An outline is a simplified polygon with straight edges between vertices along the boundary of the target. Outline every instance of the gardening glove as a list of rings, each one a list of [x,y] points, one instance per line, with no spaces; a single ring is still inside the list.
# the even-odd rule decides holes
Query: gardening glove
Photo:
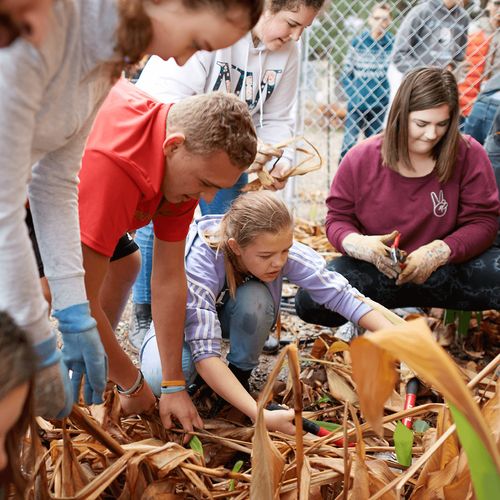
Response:
[[[37,359],[37,373],[35,379],[34,397],[35,399],[35,414],[47,419],[54,418],[60,419],[69,415],[73,405],[73,392],[67,368],[63,362],[60,350],[57,347],[57,338],[54,331],[49,337],[33,346]]]
[[[75,403],[78,401],[80,387],[83,375],[85,375],[84,396],[86,404],[99,404],[103,402],[103,393],[106,385],[107,375],[107,362],[105,353],[94,318],[90,317],[88,301],[59,310],[53,312],[53,316],[59,320],[59,329],[62,335],[63,341],[62,355],[67,368],[73,372],[71,379],[72,383]]]
[[[247,170],[247,173],[252,173],[257,172],[263,169],[266,164],[270,161],[275,160],[281,158],[283,151],[282,149],[276,148],[271,145],[259,141],[257,147],[257,154],[254,161],[251,165]]]
[[[434,271],[441,266],[447,263],[451,253],[449,246],[443,240],[435,240],[430,243],[421,247],[409,254],[405,261],[405,268],[399,275],[396,284],[399,285],[410,282],[417,284],[421,284],[425,282]]]
[[[376,266],[379,271],[389,278],[396,279],[401,271],[400,263],[394,264],[389,255],[390,249],[388,245],[394,240],[398,233],[397,229],[389,234],[368,236],[355,233],[351,233],[345,237],[342,243],[343,248],[347,255],[371,263]]]

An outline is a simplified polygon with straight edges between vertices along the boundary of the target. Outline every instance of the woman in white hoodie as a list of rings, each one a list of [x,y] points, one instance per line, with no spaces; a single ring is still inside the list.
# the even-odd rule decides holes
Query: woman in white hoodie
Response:
[[[146,65],[137,83],[140,88],[162,102],[175,102],[188,96],[214,91],[233,92],[246,102],[253,117],[259,139],[262,145],[260,152],[270,151],[265,146],[285,141],[293,136],[295,125],[294,109],[299,75],[299,40],[305,28],[311,24],[323,5],[324,0],[266,0],[263,14],[253,30],[230,47],[212,52],[200,50],[181,68],[172,60],[166,62],[157,57],[152,57]],[[141,271],[135,285],[133,295],[134,307],[128,340],[138,350],[151,321],[151,305],[150,284],[153,241],[153,231],[150,224],[136,233],[136,241],[140,247],[142,258]],[[224,214],[247,182],[248,176],[245,172],[232,188],[220,190],[210,204],[200,201],[201,214]],[[287,170],[293,158],[293,151],[286,148],[273,169],[273,175],[278,178]],[[269,157],[261,153],[252,168],[261,167]],[[281,189],[285,185],[276,180],[273,189]],[[275,344],[267,347],[271,350],[278,348]],[[209,49],[206,45],[197,48]]]

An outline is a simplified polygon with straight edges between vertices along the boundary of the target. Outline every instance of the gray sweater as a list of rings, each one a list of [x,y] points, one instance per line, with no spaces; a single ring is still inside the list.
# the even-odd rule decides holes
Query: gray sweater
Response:
[[[46,303],[42,297],[34,256],[24,221],[26,199],[28,195],[45,271],[50,284],[55,310],[86,301],[84,283],[78,217],[77,186],[80,163],[85,143],[96,113],[111,86],[107,62],[113,57],[114,35],[117,23],[116,3],[112,0],[56,0],[49,21],[46,39],[38,50],[23,40],[18,40],[9,48],[0,50],[0,152],[0,310],[7,310],[17,323],[27,331],[33,341],[38,341],[50,334]]]
[[[397,33],[392,56],[392,62],[401,73],[405,73],[413,69],[424,66],[433,66],[446,67],[449,63],[453,66],[464,59],[467,40],[467,32],[470,18],[464,9],[458,6],[448,9],[441,0],[428,0],[411,9],[403,21]]]

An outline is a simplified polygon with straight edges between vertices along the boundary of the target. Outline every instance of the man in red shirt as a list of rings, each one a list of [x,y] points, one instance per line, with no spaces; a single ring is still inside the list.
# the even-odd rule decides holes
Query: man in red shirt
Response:
[[[152,282],[152,307],[162,365],[162,378],[171,385],[180,386],[183,378],[181,358],[187,290],[184,268],[184,241],[199,198],[210,202],[218,189],[231,187],[255,158],[257,144],[254,127],[245,103],[230,94],[216,93],[191,97],[174,105],[166,105],[156,101],[126,81],[120,81],[111,91],[97,117],[84,154],[80,176],[79,209],[86,287],[92,313],[97,322],[100,335],[109,360],[109,378],[117,384],[123,409],[126,414],[147,412],[155,405],[155,397],[140,373],[118,343],[114,333],[140,265],[139,251],[127,233],[153,221],[155,237]],[[185,390],[166,390],[160,400],[160,415],[166,428],[172,426],[171,417],[176,417],[187,431],[203,425]]]

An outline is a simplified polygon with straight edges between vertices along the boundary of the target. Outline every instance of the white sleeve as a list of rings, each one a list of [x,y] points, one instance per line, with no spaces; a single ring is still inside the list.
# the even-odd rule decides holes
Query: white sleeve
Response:
[[[41,54],[27,43],[21,40],[10,47],[0,50],[0,116],[2,124],[0,128],[0,176],[1,180],[0,201],[0,309],[8,312],[19,326],[26,330],[32,342],[38,342],[50,335],[50,328],[47,312],[47,304],[43,298],[33,251],[24,219],[27,190],[31,169],[31,153],[37,113],[41,107],[46,82],[49,78],[47,65]]]
[[[95,117],[95,112],[88,119],[76,136],[60,149],[45,155],[33,168],[33,176],[29,189],[30,206],[45,274],[49,282],[52,295],[52,307],[57,310],[87,301],[86,297],[82,259],[80,230],[78,212],[78,175],[86,141]]]
[[[295,132],[296,118],[295,120],[296,111],[295,107],[297,95],[299,72],[299,44],[293,42],[289,57],[279,83],[270,98],[265,101],[263,105],[262,125],[257,127],[257,132],[260,139],[265,143],[273,145],[287,140],[291,138]],[[287,148],[282,156],[292,163],[294,155],[293,148]]]
[[[138,88],[149,94],[161,102],[167,103],[176,102],[186,97],[201,94],[205,92],[212,56],[207,52],[201,51],[196,53],[188,60],[184,66],[178,66],[172,58],[166,61],[157,56],[153,56],[149,59],[140,76],[136,84]]]

